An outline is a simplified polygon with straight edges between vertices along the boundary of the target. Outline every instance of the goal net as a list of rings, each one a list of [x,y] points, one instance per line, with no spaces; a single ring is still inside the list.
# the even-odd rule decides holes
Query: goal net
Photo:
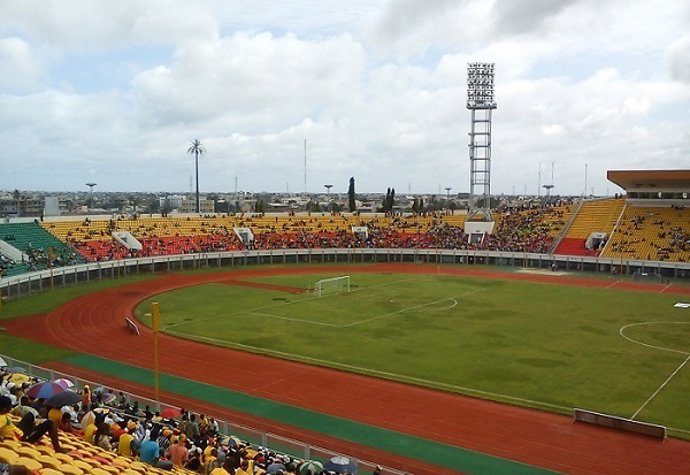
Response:
[[[316,282],[314,290],[318,297],[338,293],[350,292],[350,276],[342,276],[338,277],[323,279]]]

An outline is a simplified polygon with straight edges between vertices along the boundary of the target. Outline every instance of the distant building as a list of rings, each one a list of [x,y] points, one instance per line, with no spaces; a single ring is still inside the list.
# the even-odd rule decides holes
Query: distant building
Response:
[[[44,214],[45,200],[43,197],[26,197],[22,196],[18,198],[10,198],[0,199],[0,216],[7,217],[39,217]]]
[[[183,199],[179,208],[179,213],[196,213],[196,199]],[[215,205],[214,200],[200,199],[199,205],[201,214],[213,214],[215,211]]]

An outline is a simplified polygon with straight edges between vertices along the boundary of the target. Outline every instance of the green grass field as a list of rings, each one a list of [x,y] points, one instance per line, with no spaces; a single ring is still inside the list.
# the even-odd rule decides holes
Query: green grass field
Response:
[[[690,435],[690,409],[684,397],[690,390],[690,365],[680,367],[690,356],[690,310],[672,307],[680,299],[670,295],[437,275],[383,274],[354,274],[351,279],[351,292],[316,297],[313,293],[292,294],[282,291],[217,284],[206,284],[162,294],[138,306],[137,315],[148,325],[151,300],[160,303],[163,330],[174,335],[409,382],[491,399],[566,413],[578,407],[664,424],[681,436]],[[290,287],[313,288],[315,281],[334,274],[274,276],[253,281]],[[645,322],[667,322],[629,326]]]

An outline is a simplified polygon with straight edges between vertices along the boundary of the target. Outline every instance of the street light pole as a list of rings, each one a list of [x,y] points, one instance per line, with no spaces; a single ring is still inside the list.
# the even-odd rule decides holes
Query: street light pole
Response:
[[[323,186],[327,189],[329,206],[329,211],[332,210],[331,201],[330,195],[331,189],[333,186],[332,184],[326,184]]]
[[[89,208],[92,209],[93,207],[93,188],[98,184],[94,183],[86,183],[86,186],[90,187],[90,203]]]

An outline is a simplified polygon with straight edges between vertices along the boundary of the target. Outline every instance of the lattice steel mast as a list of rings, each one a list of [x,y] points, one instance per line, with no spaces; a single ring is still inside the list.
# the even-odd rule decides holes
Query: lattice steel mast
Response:
[[[468,63],[468,77],[467,102],[466,107],[471,111],[471,125],[469,135],[470,181],[470,208],[467,220],[477,219],[481,216],[482,221],[492,221],[490,203],[491,148],[492,110],[497,108],[494,98],[494,63],[477,63]]]

